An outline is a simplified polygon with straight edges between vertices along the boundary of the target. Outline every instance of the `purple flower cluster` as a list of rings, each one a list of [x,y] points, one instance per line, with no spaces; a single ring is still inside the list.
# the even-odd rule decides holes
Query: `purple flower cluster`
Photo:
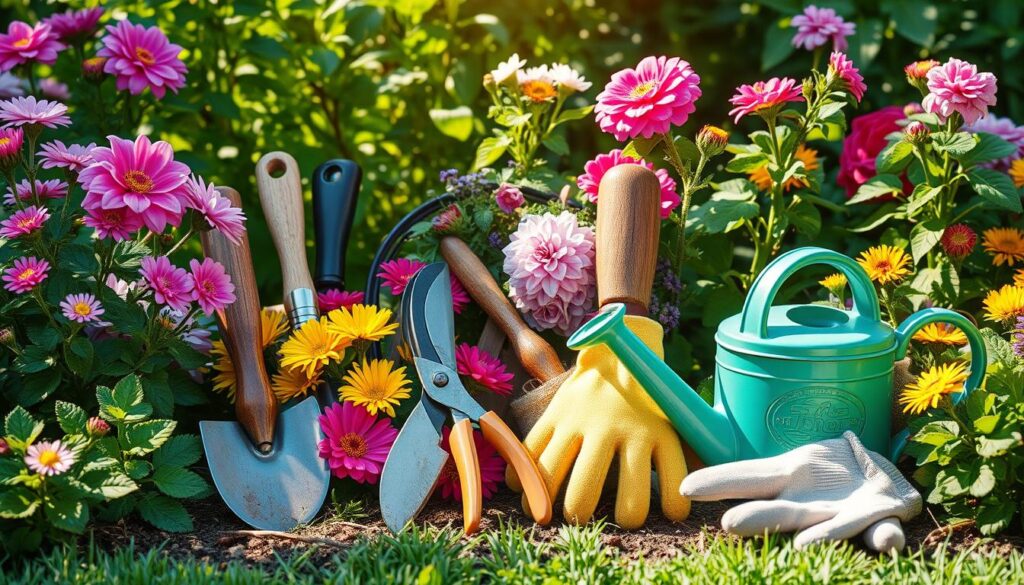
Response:
[[[1017,320],[1013,338],[1013,348],[1016,355],[1024,359],[1024,316],[1020,316]]]
[[[490,192],[488,186],[484,173],[472,173],[461,175],[457,169],[448,169],[440,172],[439,179],[445,186],[446,190],[459,198],[465,198],[479,195]]]

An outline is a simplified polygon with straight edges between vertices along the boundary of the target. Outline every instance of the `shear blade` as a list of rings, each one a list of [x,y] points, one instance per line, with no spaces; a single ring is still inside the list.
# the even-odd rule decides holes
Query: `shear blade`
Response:
[[[382,470],[380,485],[380,502],[382,515],[388,528],[396,533],[417,516],[430,497],[449,456],[440,446],[440,429],[444,419],[444,413],[426,406],[421,401],[412,412],[399,433]]]
[[[452,369],[456,368],[454,353],[454,321],[449,270],[445,263],[434,263],[423,268],[413,277],[403,297],[403,315],[410,325],[405,334],[413,355],[442,364]]]

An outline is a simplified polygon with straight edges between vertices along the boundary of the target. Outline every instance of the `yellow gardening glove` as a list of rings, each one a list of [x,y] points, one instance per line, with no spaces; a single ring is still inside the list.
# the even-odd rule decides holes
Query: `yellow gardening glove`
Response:
[[[618,457],[619,468],[614,521],[623,528],[634,529],[643,525],[650,507],[652,463],[657,472],[663,514],[672,521],[686,519],[690,509],[689,499],[679,494],[678,487],[686,475],[686,465],[679,437],[663,413],[606,345],[598,345],[580,350],[575,370],[560,388],[547,409],[527,436],[524,445],[537,462],[552,499],[556,498],[567,475],[571,474],[565,494],[564,515],[568,522],[587,523],[593,516],[613,458]],[[625,316],[625,323],[659,358],[663,356],[663,330],[660,324],[645,317]],[[520,491],[520,483],[509,466],[506,481],[513,490]]]

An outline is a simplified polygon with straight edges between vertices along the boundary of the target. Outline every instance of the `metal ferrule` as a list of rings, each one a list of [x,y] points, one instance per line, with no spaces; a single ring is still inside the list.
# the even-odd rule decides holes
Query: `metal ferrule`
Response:
[[[319,317],[316,292],[308,288],[299,288],[291,290],[286,301],[286,305],[289,321],[293,329],[298,329],[302,325],[308,321],[316,319]]]

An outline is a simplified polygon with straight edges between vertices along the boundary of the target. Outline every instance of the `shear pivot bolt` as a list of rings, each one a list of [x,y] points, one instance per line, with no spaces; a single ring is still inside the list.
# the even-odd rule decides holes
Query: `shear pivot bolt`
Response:
[[[440,387],[444,387],[448,384],[449,380],[448,376],[444,373],[439,372],[434,374],[432,378],[432,382],[435,386]]]

